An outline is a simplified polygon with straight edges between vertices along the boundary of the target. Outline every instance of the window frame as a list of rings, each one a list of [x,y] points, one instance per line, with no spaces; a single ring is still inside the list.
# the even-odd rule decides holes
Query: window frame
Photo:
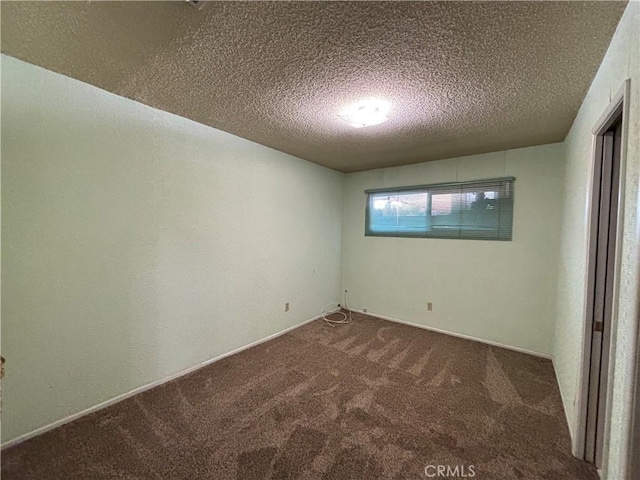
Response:
[[[511,176],[505,177],[466,181],[452,182],[394,187],[375,189],[369,189],[364,191],[366,200],[365,215],[365,236],[376,237],[409,238],[422,238],[468,240],[507,241],[513,241],[514,186],[516,178]],[[489,237],[483,238],[479,236],[462,236],[459,229],[457,235],[436,234],[438,235],[431,234],[429,230],[418,232],[378,232],[371,230],[371,203],[370,199],[371,195],[387,193],[404,194],[411,192],[416,194],[427,193],[427,216],[431,217],[432,199],[432,195],[440,193],[461,193],[455,189],[460,189],[466,187],[480,187],[490,183],[509,183],[511,206],[511,228],[509,237],[499,237],[493,238]]]

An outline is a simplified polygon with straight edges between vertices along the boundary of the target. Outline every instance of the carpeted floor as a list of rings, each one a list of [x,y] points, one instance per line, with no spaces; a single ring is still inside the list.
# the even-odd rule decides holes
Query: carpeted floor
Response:
[[[150,479],[185,480],[210,479],[317,479],[346,480],[454,478],[500,479],[598,479],[593,467],[572,457],[569,437],[552,366],[548,360],[354,313],[354,324],[332,328],[317,320],[287,334],[18,445],[2,452],[2,480],[51,479]]]

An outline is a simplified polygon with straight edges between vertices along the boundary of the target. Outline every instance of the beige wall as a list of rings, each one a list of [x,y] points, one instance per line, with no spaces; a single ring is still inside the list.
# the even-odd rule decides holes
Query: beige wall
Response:
[[[2,440],[7,441],[129,391],[158,380],[316,316],[324,303],[340,299],[341,226],[343,181],[342,174],[176,116],[162,112],[3,55],[2,60],[2,353],[9,360],[3,385]],[[291,312],[284,313],[284,302],[291,302]]]
[[[369,312],[548,355],[551,351],[555,311],[556,269],[564,150],[561,144],[541,146],[451,159],[401,167],[381,169],[347,175],[345,186],[343,238],[343,288],[348,290],[350,306],[357,309],[367,308]],[[516,176],[515,187],[513,242],[492,241],[364,237],[366,189],[501,177]],[[427,312],[427,302],[433,302],[433,311]]]
[[[588,196],[591,183],[592,141],[591,131],[613,97],[627,78],[631,79],[629,130],[624,199],[623,239],[619,309],[614,340],[617,344],[612,364],[613,376],[610,435],[608,446],[608,466],[604,472],[604,478],[615,480],[626,478],[623,466],[627,451],[628,433],[627,429],[630,413],[633,344],[636,336],[639,251],[638,197],[638,180],[640,168],[640,4],[634,1],[629,3],[601,66],[587,94],[566,141],[566,175],[564,187],[563,215],[559,269],[558,312],[554,344],[554,360],[569,424],[575,444],[578,416],[576,403],[578,398],[584,325],[584,300],[586,268]]]

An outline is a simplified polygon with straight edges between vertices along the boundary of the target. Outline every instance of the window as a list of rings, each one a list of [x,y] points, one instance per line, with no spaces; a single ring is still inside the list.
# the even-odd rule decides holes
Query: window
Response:
[[[365,236],[419,237],[459,239],[502,240],[512,240],[513,204],[513,185],[515,177],[497,179],[370,190],[366,190],[367,202],[365,226]]]

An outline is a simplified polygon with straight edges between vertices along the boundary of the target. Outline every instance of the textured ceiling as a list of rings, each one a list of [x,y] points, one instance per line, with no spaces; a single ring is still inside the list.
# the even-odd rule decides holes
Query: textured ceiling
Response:
[[[136,100],[332,168],[348,172],[560,141],[565,137],[604,54],[626,2],[209,2],[200,11],[183,2],[1,2],[2,52]],[[336,116],[345,106],[371,96],[391,102],[390,121],[357,130]]]

